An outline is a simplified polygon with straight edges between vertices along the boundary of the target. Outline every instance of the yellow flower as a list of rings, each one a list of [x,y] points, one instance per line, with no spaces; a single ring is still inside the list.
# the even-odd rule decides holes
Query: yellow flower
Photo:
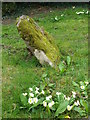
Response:
[[[71,118],[67,115],[66,117],[65,115],[65,118],[69,118],[69,119]]]

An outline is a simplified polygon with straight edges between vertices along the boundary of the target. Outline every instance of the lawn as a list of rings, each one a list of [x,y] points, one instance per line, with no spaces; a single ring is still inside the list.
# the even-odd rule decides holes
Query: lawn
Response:
[[[42,76],[43,74],[47,74],[50,83],[55,83],[56,85],[55,91],[59,90],[65,94],[65,95],[69,96],[74,88],[73,84],[72,86],[72,81],[74,81],[78,83],[81,81],[87,80],[88,78],[88,16],[87,14],[83,14],[77,15],[76,12],[83,11],[83,10],[87,11],[89,9],[86,7],[76,7],[75,9],[71,8],[63,9],[59,9],[48,11],[45,13],[42,12],[37,15],[34,15],[33,18],[35,21],[53,36],[55,40],[56,45],[57,45],[62,56],[61,57],[61,61],[66,61],[66,56],[70,56],[71,60],[71,64],[61,76],[60,72],[50,67],[46,66],[41,66],[38,61],[34,56],[30,56],[27,51],[26,46],[24,42],[19,35],[15,23],[5,24],[2,25],[2,79],[3,77],[2,84],[2,114],[3,118],[41,118],[47,116],[47,112],[43,112],[39,107],[36,111],[36,112],[33,110],[28,112],[28,110],[24,109],[20,109],[21,105],[20,98],[20,94],[24,92],[27,92],[28,88],[34,86],[32,85],[40,86],[40,84],[42,80]],[[76,118],[81,117],[78,112],[72,112],[68,115],[72,118]],[[58,20],[54,20],[56,16]]]

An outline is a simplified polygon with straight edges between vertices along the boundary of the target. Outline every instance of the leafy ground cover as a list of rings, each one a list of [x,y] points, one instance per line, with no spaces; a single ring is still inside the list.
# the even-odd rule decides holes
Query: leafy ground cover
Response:
[[[70,96],[74,88],[72,81],[73,81],[79,84],[81,80],[83,82],[88,79],[88,14],[85,13],[88,11],[88,8],[78,7],[75,8],[71,8],[59,10],[60,9],[47,11],[47,14],[43,13],[43,12],[37,15],[34,15],[33,17],[37,23],[50,33],[55,39],[55,43],[56,43],[62,55],[60,60],[66,63],[67,59],[67,56],[69,56],[71,60],[71,62],[69,66],[64,70],[63,74],[60,74],[60,71],[56,71],[56,70],[48,66],[41,66],[38,61],[34,56],[30,56],[26,48],[26,46],[24,42],[20,37],[17,31],[17,29],[15,23],[5,24],[2,25],[2,55],[2,75],[3,79],[2,84],[2,105],[3,103],[2,110],[3,114],[2,114],[4,118],[29,118],[27,117],[34,118],[41,118],[49,116],[47,111],[42,111],[41,108],[37,108],[30,111],[26,109],[19,109],[22,105],[20,99],[20,95],[27,92],[28,88],[32,87],[35,85],[39,87],[40,87],[43,75],[46,75],[49,79],[49,83],[55,84],[55,88],[53,91],[57,92],[58,90],[68,96]],[[78,112],[74,111],[69,114],[70,118],[75,118],[82,117]],[[81,12],[79,11],[84,12],[84,13],[76,14],[76,12]],[[63,115],[68,115],[68,113],[63,113]],[[84,117],[88,115],[86,114]]]

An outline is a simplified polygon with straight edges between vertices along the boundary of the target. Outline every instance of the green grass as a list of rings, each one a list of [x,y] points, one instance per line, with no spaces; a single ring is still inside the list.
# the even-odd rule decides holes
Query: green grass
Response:
[[[70,8],[61,10],[55,10],[51,12],[47,12],[47,14],[40,13],[37,17],[33,17],[39,25],[44,27],[44,29],[48,31],[55,39],[55,43],[56,43],[62,55],[61,60],[65,60],[68,55],[71,57],[72,61],[70,67],[69,66],[67,70],[61,77],[60,73],[53,69],[49,67],[41,67],[38,61],[35,57],[30,57],[26,48],[26,46],[24,42],[20,37],[17,30],[15,23],[8,25],[3,25],[2,28],[2,43],[4,46],[2,52],[2,71],[3,69],[2,76],[3,79],[2,84],[2,93],[3,91],[2,100],[2,105],[3,103],[2,109],[3,115],[2,113],[3,118],[23,118],[32,117],[36,118],[41,116],[40,111],[41,110],[37,110],[37,114],[32,111],[32,113],[25,110],[20,110],[20,101],[19,96],[22,92],[26,92],[28,88],[34,86],[32,85],[36,85],[39,86],[41,79],[43,73],[47,73],[49,77],[51,82],[55,82],[57,86],[56,85],[56,90],[60,90],[61,91],[65,93],[63,94],[69,95],[73,88],[72,83],[72,81],[77,81],[75,82],[83,81],[88,78],[88,15],[82,14],[84,15],[78,15],[77,16],[76,11],[82,11],[83,9],[87,10],[87,8],[78,7],[74,9]],[[78,117],[80,116],[76,113],[72,113],[70,117]],[[58,21],[54,21],[55,16],[56,16],[61,19]],[[64,14],[63,18],[60,14]]]

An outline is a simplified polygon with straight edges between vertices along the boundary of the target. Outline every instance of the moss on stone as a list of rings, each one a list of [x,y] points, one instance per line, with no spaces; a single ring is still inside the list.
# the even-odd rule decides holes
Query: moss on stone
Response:
[[[28,17],[29,16],[20,16],[22,17],[18,18],[16,24],[17,22],[17,26],[19,34],[20,34],[24,41],[28,42],[28,46],[29,45],[34,48],[40,50],[44,51],[44,52],[46,55],[54,65],[55,66],[57,65],[60,60],[60,56],[59,51],[57,47],[54,43],[54,41],[52,37],[52,36],[49,35],[47,31],[46,33],[46,31],[41,29],[38,25],[33,19]]]

